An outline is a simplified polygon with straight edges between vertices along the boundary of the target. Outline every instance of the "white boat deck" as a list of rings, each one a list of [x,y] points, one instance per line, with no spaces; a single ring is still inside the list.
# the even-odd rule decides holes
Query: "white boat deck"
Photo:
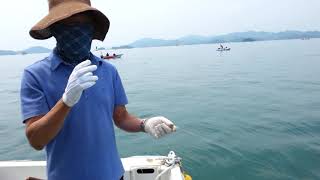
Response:
[[[169,158],[165,156],[132,156],[134,157],[123,158],[121,159],[125,170],[124,180],[155,180],[158,176],[158,180],[184,180],[184,177],[181,171],[179,164],[174,163],[170,166],[163,163]],[[0,180],[22,180],[28,177],[33,177],[41,179],[46,179],[46,161],[0,161]]]

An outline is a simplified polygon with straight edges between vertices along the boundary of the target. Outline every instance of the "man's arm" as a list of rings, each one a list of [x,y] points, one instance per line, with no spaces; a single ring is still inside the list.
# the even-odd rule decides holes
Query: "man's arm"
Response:
[[[62,100],[59,100],[55,106],[45,115],[43,116],[39,116],[28,119],[26,123],[26,135],[28,139],[31,146],[37,150],[42,150],[44,147],[46,145],[56,136],[63,126],[64,122],[64,121],[70,110],[70,106],[69,108]]]
[[[116,106],[114,111],[113,118],[115,123],[117,127],[128,132],[140,132],[144,130],[141,128],[141,124],[142,120],[128,113],[125,106],[123,105],[119,106]]]
[[[175,125],[171,121],[166,118],[161,116],[149,118],[147,119],[140,119],[128,113],[125,106],[121,105],[123,106],[116,106],[114,112],[113,116],[116,126],[123,130],[127,131],[128,132],[145,132],[156,138],[159,138],[175,131]]]

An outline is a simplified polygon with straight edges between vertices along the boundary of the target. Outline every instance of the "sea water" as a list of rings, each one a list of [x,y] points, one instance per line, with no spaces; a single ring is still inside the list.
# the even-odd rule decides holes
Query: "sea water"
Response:
[[[196,180],[233,179],[320,179],[320,40],[316,39],[306,40],[266,41],[245,43],[231,43],[226,45],[232,49],[228,52],[217,52],[218,44],[203,45],[145,48],[112,51],[108,53],[124,53],[123,58],[109,61],[116,66],[122,78],[129,101],[127,108],[129,112],[139,117],[164,116],[174,121],[178,128],[174,134],[157,140],[144,133],[130,134],[117,129],[116,134],[118,149],[122,157],[138,155],[166,155],[171,149],[183,159],[183,166]],[[49,54],[33,54],[35,55],[0,56],[0,160],[15,160],[20,159],[45,160],[45,153],[32,150],[26,139],[20,113],[19,92],[21,77],[24,68]]]

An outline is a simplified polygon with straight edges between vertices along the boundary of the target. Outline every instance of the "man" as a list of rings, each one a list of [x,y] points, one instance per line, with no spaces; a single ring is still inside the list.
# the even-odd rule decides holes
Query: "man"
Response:
[[[122,129],[129,132],[145,132],[157,138],[174,131],[174,124],[169,120],[163,117],[155,117],[142,120],[128,113],[125,106],[128,102],[119,74],[114,66],[90,53],[92,39],[97,39],[103,41],[109,28],[109,21],[106,16],[96,9],[91,7],[89,0],[49,0],[49,14],[30,30],[30,35],[36,39],[46,39],[53,36],[57,41],[56,47],[50,56],[27,67],[24,72],[21,85],[21,104],[23,121],[26,125],[26,135],[32,147],[38,150],[45,148],[47,156],[47,174],[49,180],[71,180],[75,179],[106,180],[119,180],[124,172],[116,146],[113,124]]]

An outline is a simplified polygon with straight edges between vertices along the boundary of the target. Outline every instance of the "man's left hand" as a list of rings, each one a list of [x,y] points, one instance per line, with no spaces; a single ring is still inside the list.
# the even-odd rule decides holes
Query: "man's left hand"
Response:
[[[173,122],[172,122],[166,118],[161,116],[157,116],[159,117],[154,117],[147,119],[143,120],[144,126],[144,131],[149,134],[156,138],[159,138],[166,135],[171,133],[175,131],[176,129],[176,127]]]

